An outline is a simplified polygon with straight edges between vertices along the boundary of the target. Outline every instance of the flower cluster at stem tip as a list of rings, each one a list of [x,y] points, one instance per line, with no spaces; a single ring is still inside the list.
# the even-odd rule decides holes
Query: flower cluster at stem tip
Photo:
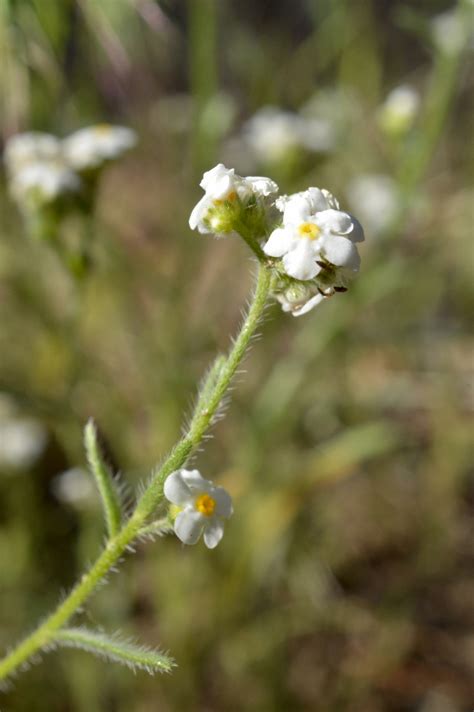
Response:
[[[274,296],[281,304],[284,311],[299,316],[306,313],[335,293],[347,291],[351,280],[359,272],[360,262],[357,243],[364,241],[364,231],[358,220],[350,214],[341,210],[338,201],[328,190],[311,187],[305,191],[277,197],[278,185],[268,177],[240,176],[221,163],[205,174],[200,184],[206,193],[193,209],[189,221],[191,229],[220,236],[237,234],[243,237],[261,261],[265,261],[275,271]]]

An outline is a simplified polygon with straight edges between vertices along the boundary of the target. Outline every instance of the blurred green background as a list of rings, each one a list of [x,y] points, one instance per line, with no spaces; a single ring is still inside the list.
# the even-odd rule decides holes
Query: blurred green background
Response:
[[[3,650],[32,628],[98,553],[104,534],[97,498],[83,484],[76,496],[61,496],[58,474],[85,465],[81,441],[84,422],[93,415],[104,436],[110,457],[133,487],[177,439],[202,374],[217,350],[225,349],[239,321],[255,268],[245,245],[236,239],[217,240],[191,233],[187,224],[202,172],[221,160],[245,173],[270,174],[286,193],[315,185],[328,188],[366,224],[362,272],[352,289],[298,320],[273,305],[233,392],[231,408],[194,464],[233,494],[236,512],[217,551],[182,546],[174,536],[138,548],[78,618],[86,624],[117,630],[171,651],[179,666],[171,676],[153,678],[108,665],[80,651],[53,652],[19,678],[0,704],[1,710],[63,712],[234,711],[467,712],[474,704],[474,593],[472,441],[472,347],[469,318],[473,308],[472,77],[472,3],[388,0],[188,0],[0,0],[0,138],[33,128],[62,136],[85,125],[106,121],[134,127],[140,145],[103,175],[95,220],[88,226],[95,269],[79,290],[48,246],[28,239],[2,176],[0,187],[0,644]],[[249,148],[244,122],[268,105],[326,122],[332,134],[328,146],[312,149],[300,144],[271,156]],[[384,102],[392,88],[408,84],[419,94],[419,106],[404,124],[382,121]],[[10,453],[15,423],[36,434],[37,450],[19,462]]]

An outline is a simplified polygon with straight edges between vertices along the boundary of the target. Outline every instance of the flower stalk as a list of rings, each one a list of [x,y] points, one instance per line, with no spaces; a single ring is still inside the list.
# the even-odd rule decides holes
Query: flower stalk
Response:
[[[223,397],[227,391],[262,317],[272,286],[273,277],[269,269],[260,263],[255,291],[249,308],[240,330],[226,358],[219,363],[219,369],[211,371],[213,378],[199,398],[187,431],[154,473],[148,486],[139,500],[132,514],[115,535],[110,537],[104,549],[91,567],[82,577],[67,597],[45,621],[29,636],[0,661],[0,682],[22,669],[35,654],[49,646],[57,637],[59,632],[83,605],[99,584],[121,558],[135,539],[143,533],[147,520],[163,499],[163,484],[169,474],[183,466],[200,442],[213,421]]]

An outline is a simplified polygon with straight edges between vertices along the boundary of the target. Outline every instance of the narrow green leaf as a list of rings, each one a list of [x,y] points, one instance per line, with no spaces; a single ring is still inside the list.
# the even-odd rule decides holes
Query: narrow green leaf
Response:
[[[175,666],[174,660],[162,652],[124,640],[117,635],[109,636],[100,632],[91,631],[83,627],[62,629],[55,636],[55,642],[62,647],[78,648],[96,655],[106,660],[123,664],[134,670],[140,669],[152,674],[156,672],[170,672]]]
[[[94,422],[91,418],[85,426],[84,435],[84,442],[89,465],[96,482],[101,498],[103,507],[107,530],[110,537],[114,536],[120,529],[122,517],[122,508],[119,494],[113,479],[113,474],[104,459],[98,441],[97,430]]]

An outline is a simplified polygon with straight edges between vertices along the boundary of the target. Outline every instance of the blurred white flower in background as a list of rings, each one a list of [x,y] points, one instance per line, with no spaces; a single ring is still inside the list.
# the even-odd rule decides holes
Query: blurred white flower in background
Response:
[[[326,152],[332,148],[334,141],[334,132],[330,123],[324,119],[315,117],[306,118],[294,112],[286,111],[274,106],[264,106],[245,123],[242,130],[242,137],[261,162],[278,162],[284,160],[288,154],[296,150],[304,149],[316,152]]]
[[[400,85],[391,91],[378,111],[377,118],[380,126],[386,133],[394,135],[399,135],[403,134],[411,128],[418,114],[420,106],[420,97],[418,92],[412,87],[408,85]]]
[[[359,223],[349,214],[339,210],[338,202],[329,192],[313,187],[305,191],[277,201],[277,207],[284,212],[282,225],[274,230],[263,248],[264,252],[270,256],[281,258],[286,274],[298,280],[310,280],[321,274],[323,281],[321,288],[332,293],[334,287],[344,288],[347,280],[351,274],[358,272],[360,260],[357,248],[354,243],[364,240],[363,232]]]
[[[474,39],[473,32],[474,26],[473,17],[470,13],[473,3],[470,3],[471,8],[466,7],[466,18],[460,13],[457,6],[432,18],[431,23],[431,34],[433,42],[439,51],[447,55],[455,55],[462,50],[463,46],[469,38]]]
[[[86,192],[82,174],[96,171],[112,160],[119,158],[122,154],[136,144],[136,135],[133,130],[123,127],[105,124],[84,128],[74,133],[62,141],[51,134],[38,132],[30,132],[14,135],[7,141],[4,152],[4,161],[7,171],[10,194],[17,203],[29,216],[40,215],[42,208],[54,204],[63,196],[72,195],[81,193],[83,198]]]
[[[396,181],[388,175],[380,174],[365,174],[353,178],[349,183],[346,191],[350,208],[355,211],[368,231],[374,234],[380,233],[389,227],[396,215],[399,204],[399,193]]]
[[[25,470],[31,467],[40,458],[46,447],[48,439],[46,428],[38,421],[30,418],[18,418],[0,415],[0,467],[10,470]]]
[[[360,99],[356,92],[346,87],[345,88],[333,86],[320,89],[301,106],[300,113],[305,119],[317,118],[324,121],[329,124],[335,139],[340,132],[345,129],[348,121],[352,122],[357,115],[361,112]]]
[[[57,475],[52,482],[52,490],[57,499],[62,502],[73,505],[80,505],[92,499],[94,495],[94,487],[88,472],[82,468],[78,467],[73,467]]]
[[[33,203],[39,206],[55,201],[59,196],[80,191],[82,183],[80,178],[71,168],[59,161],[47,161],[43,160],[26,163],[18,168],[11,177],[10,190],[12,197],[21,205]]]
[[[48,161],[60,159],[61,155],[61,143],[59,139],[49,133],[35,132],[28,132],[14,135],[7,140],[4,151],[4,160],[7,170],[10,175],[14,174],[24,166],[37,161]]]
[[[77,131],[62,141],[63,154],[66,162],[74,169],[80,172],[101,168],[106,162],[116,159],[135,146],[137,142],[137,135],[131,128],[106,124],[100,124],[84,128]]]
[[[174,521],[174,530],[179,539],[186,544],[195,544],[202,534],[207,547],[212,549],[221,541],[224,531],[224,519],[229,519],[233,512],[232,500],[227,491],[221,487],[217,487],[210,481],[202,477],[198,470],[191,470],[181,469],[168,476],[164,484],[164,493],[169,502],[180,509]]]

